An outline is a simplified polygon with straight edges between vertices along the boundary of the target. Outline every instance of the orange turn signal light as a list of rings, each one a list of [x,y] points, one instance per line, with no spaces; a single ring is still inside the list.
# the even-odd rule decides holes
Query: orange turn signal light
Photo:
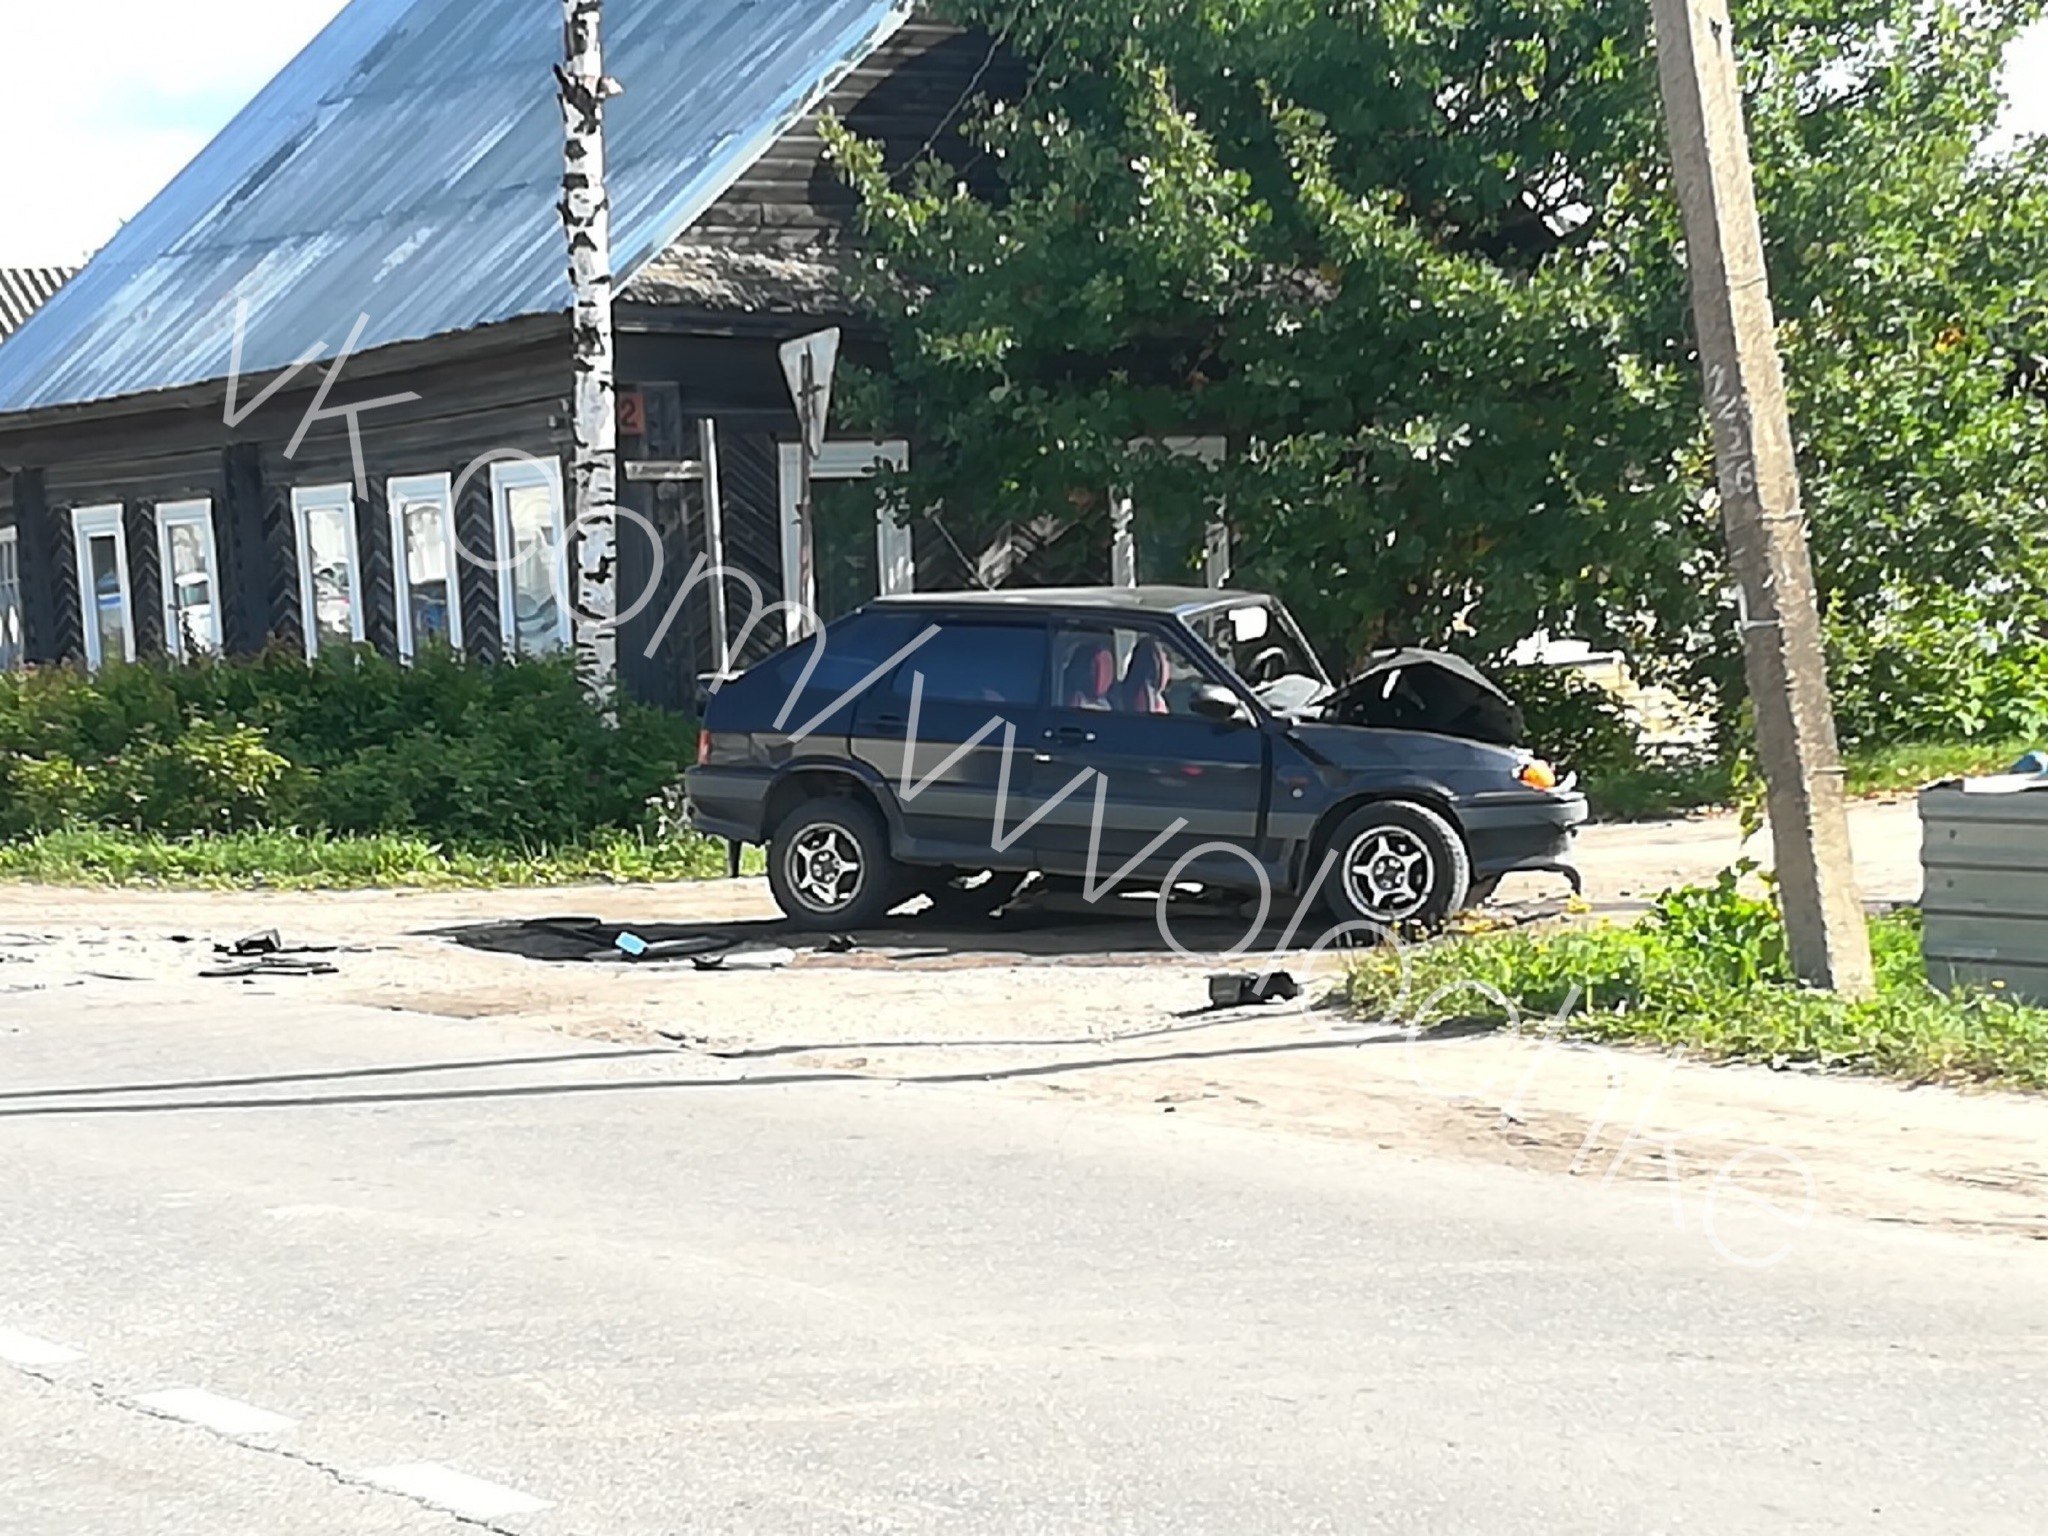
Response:
[[[1533,758],[1517,771],[1517,777],[1524,785],[1537,790],[1554,790],[1558,783],[1557,774],[1549,763]]]

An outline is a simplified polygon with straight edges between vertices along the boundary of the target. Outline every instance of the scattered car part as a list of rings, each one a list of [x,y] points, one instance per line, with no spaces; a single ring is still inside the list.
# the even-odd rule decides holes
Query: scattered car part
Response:
[[[704,971],[757,971],[785,968],[796,960],[796,951],[786,948],[758,950],[729,950],[714,954],[701,954],[690,957],[697,970]]]
[[[1208,977],[1208,992],[1211,1008],[1220,1009],[1299,998],[1302,992],[1298,982],[1286,971],[1275,970],[1261,973],[1237,972],[1214,973]]]
[[[1013,899],[1029,877],[1027,873],[1015,871],[965,870],[946,868],[934,872],[917,887],[929,899],[931,916],[942,922],[969,922],[989,918]]]

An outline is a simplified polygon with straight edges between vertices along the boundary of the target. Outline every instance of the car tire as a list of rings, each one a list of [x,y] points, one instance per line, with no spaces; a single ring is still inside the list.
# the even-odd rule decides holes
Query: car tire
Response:
[[[1441,813],[1415,802],[1395,800],[1369,804],[1352,813],[1339,825],[1328,846],[1337,853],[1323,884],[1322,899],[1328,911],[1341,922],[1367,922],[1391,931],[1436,929],[1466,905],[1471,882],[1470,854],[1458,830]]]
[[[989,918],[1015,896],[1028,877],[1026,873],[1007,871],[982,871],[947,868],[933,871],[918,887],[930,900],[930,916],[942,922],[970,922]]]
[[[902,871],[890,854],[887,832],[881,817],[870,805],[850,796],[826,796],[803,801],[776,829],[769,843],[768,867],[771,890],[779,907],[793,924],[809,930],[845,931],[874,926],[903,900]]]

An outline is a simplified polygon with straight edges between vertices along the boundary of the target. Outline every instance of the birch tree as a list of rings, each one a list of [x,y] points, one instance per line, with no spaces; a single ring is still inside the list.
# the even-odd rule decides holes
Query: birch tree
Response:
[[[567,239],[572,290],[573,410],[572,521],[570,527],[574,647],[579,675],[592,695],[609,705],[617,684],[616,500],[617,488],[613,290],[604,137],[604,102],[620,88],[604,75],[600,26],[603,0],[564,0],[565,64],[556,68],[565,130],[564,194],[560,209]]]

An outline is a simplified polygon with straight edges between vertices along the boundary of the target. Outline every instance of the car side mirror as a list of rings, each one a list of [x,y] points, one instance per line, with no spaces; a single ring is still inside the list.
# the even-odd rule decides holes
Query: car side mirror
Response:
[[[1247,714],[1241,699],[1230,689],[1217,683],[1203,683],[1194,690],[1190,700],[1190,709],[1201,717],[1222,722],[1247,723]]]

